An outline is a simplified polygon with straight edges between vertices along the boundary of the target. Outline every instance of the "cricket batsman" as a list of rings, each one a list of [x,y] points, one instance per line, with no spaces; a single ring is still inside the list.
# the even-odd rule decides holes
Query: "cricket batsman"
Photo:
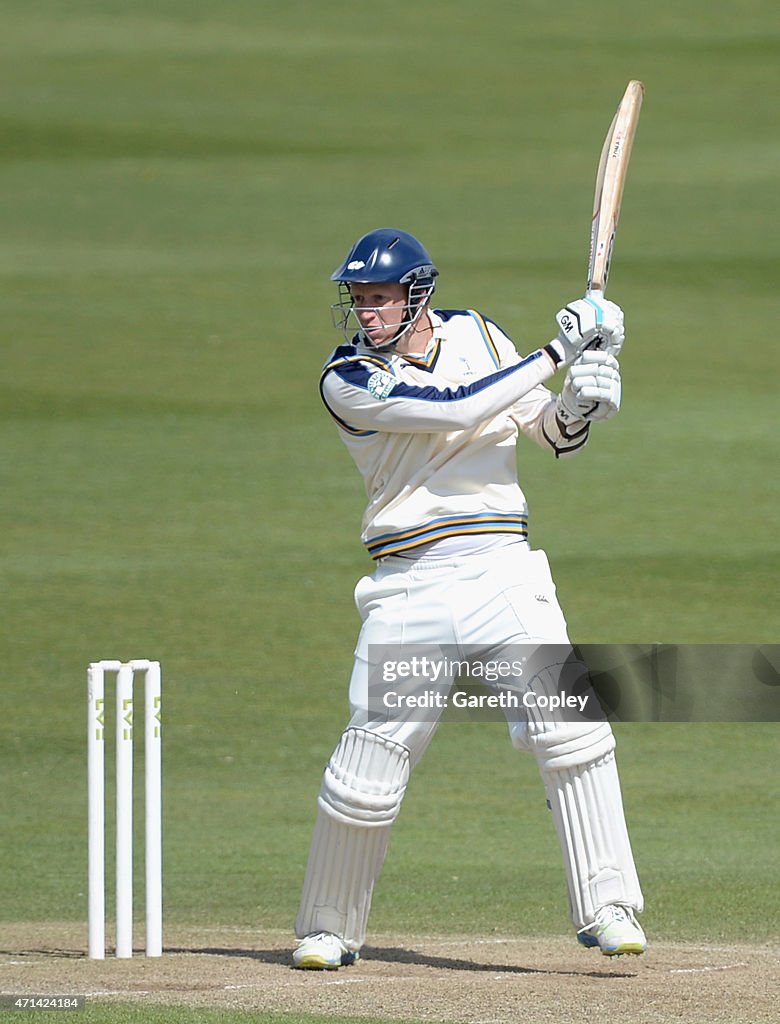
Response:
[[[332,276],[340,291],[333,316],[346,338],[325,363],[321,379],[321,397],[366,484],[367,500],[361,538],[377,566],[356,585],[355,600],[362,621],[349,688],[351,717],[325,769],[298,916],[293,964],[303,969],[336,969],[356,962],[365,939],[372,896],[411,774],[435,733],[439,718],[398,709],[380,715],[367,705],[367,681],[376,672],[376,651],[467,647],[491,656],[517,645],[565,645],[570,642],[545,553],[528,545],[528,505],[518,482],[516,443],[521,434],[559,458],[575,456],[585,448],[592,424],[610,420],[620,409],[621,381],[617,357],[624,340],[623,313],[615,303],[588,298],[571,301],[557,315],[558,334],[523,357],[496,323],[472,309],[439,310],[431,307],[438,272],[423,244],[405,231],[381,227],[359,238]],[[636,917],[644,905],[624,816],[612,728],[608,722],[513,713],[508,722],[512,744],[535,757],[562,852],[573,926],[580,943],[609,955],[643,953],[647,941]],[[560,396],[543,385],[558,372],[566,372]]]

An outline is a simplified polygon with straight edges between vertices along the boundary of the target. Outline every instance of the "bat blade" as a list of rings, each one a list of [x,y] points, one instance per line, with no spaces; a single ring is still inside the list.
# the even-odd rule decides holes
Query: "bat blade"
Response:
[[[644,84],[637,80],[631,80],[628,85],[605,138],[597,173],[591,230],[586,293],[605,292],[610,271],[613,247],[619,218],[628,166],[644,94]]]

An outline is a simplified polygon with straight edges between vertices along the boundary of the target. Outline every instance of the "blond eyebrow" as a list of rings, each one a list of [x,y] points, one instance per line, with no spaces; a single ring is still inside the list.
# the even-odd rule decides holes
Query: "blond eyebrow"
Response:
[[[351,294],[353,299],[362,298],[364,299],[369,298],[390,298],[391,296],[385,291],[377,290],[379,291],[352,291]]]

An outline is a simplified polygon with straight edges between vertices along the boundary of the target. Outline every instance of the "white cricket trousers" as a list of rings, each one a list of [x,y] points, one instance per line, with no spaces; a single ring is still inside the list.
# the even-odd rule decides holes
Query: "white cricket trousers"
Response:
[[[355,600],[362,622],[349,689],[351,719],[326,769],[318,803],[319,809],[295,931],[299,937],[321,930],[336,933],[355,951],[364,941],[373,888],[382,867],[393,822],[398,815],[410,772],[424,753],[439,724],[439,715],[406,707],[377,712],[374,684],[388,660],[404,661],[420,652],[479,650],[481,660],[511,659],[517,645],[568,645],[568,634],[545,553],[520,542],[485,554],[442,559],[388,557],[356,585]],[[614,753],[614,736],[607,722],[528,719],[525,712],[510,711],[506,714],[513,745],[535,754],[560,843],[569,890],[571,920],[578,930],[592,924],[598,907],[617,902],[642,910],[642,898],[626,827]]]

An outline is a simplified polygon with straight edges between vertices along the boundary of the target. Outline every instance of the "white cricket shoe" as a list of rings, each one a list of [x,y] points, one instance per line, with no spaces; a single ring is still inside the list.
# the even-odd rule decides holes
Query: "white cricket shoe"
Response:
[[[577,937],[580,943],[588,947],[599,947],[603,955],[610,956],[628,954],[641,954],[647,949],[647,942],[644,932],[637,921],[631,908],[620,904],[613,904],[602,907],[597,911],[593,925],[578,932]]]
[[[349,950],[339,936],[326,932],[319,932],[310,934],[301,939],[293,952],[293,966],[300,969],[325,970],[335,970],[343,966],[348,966],[359,959],[359,953]]]

